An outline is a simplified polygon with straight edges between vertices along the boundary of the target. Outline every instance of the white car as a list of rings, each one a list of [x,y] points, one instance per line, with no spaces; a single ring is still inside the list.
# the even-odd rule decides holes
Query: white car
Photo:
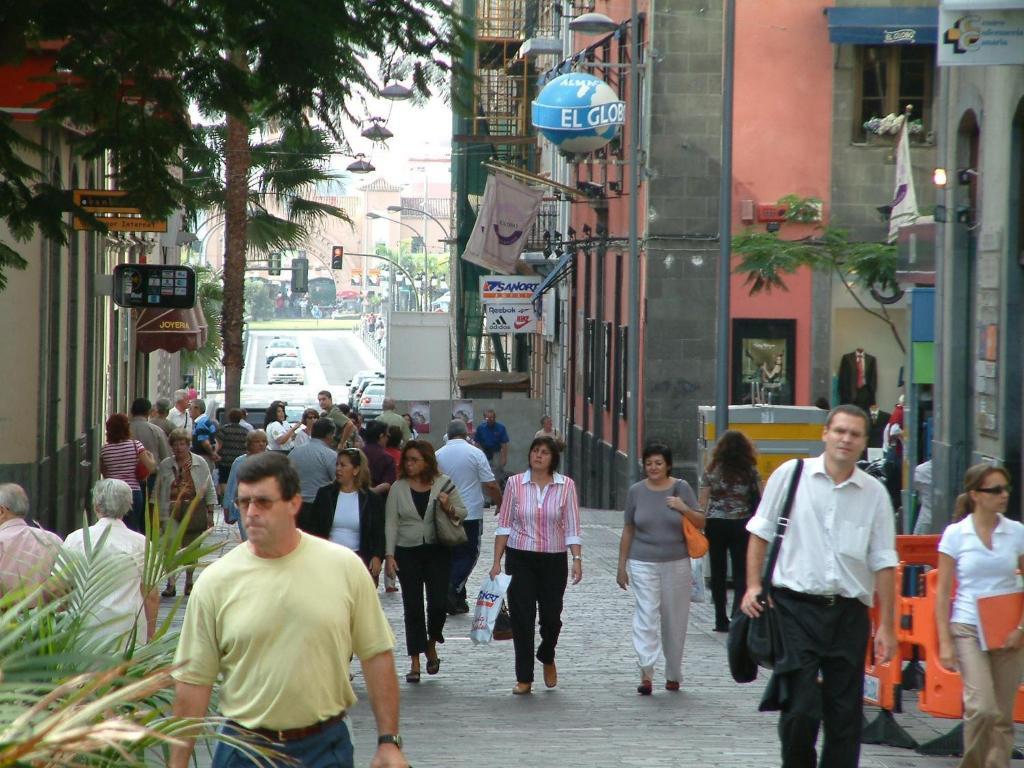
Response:
[[[357,408],[357,402],[356,397],[363,384],[367,379],[379,377],[383,378],[384,374],[380,371],[372,369],[363,369],[356,372],[348,382],[349,390],[349,405],[353,408]]]
[[[299,352],[296,341],[294,339],[286,337],[276,337],[266,346],[266,365],[270,365],[276,359],[280,357],[284,357],[299,358]]]
[[[301,385],[305,383],[305,375],[304,370],[305,366],[301,364],[297,358],[285,356],[275,358],[269,367],[267,376],[268,384],[285,384],[289,383]]]
[[[359,400],[357,408],[358,412],[365,418],[371,419],[379,416],[383,409],[383,404],[385,397],[385,386],[384,382],[372,382],[364,390]]]

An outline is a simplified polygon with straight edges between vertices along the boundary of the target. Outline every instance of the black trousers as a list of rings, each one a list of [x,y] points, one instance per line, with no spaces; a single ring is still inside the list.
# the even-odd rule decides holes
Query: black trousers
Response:
[[[451,564],[451,548],[435,544],[425,544],[417,547],[395,547],[395,557],[401,589],[407,650],[408,656],[415,656],[426,652],[428,639],[440,643],[444,642],[443,633],[446,617],[446,602]],[[424,592],[426,596],[426,614],[424,614]]]
[[[870,631],[868,608],[858,600],[840,598],[831,606],[805,601],[798,594],[776,588],[772,593],[784,630],[788,653],[791,649],[798,654],[800,669],[785,674],[789,695],[781,713],[778,727],[782,746],[783,768],[854,768],[858,767],[863,708],[864,658]],[[819,763],[815,748],[819,727],[824,724],[824,738]]]
[[[749,518],[735,520],[731,519],[708,518],[705,525],[705,532],[709,542],[711,589],[715,612],[715,626],[727,625],[730,617],[737,612],[746,588],[746,552],[749,533],[745,527]],[[731,560],[733,577],[734,593],[731,613],[726,613],[727,595],[727,558]]]
[[[463,520],[463,526],[467,535],[467,542],[456,546],[452,550],[452,563],[450,585],[450,593],[453,599],[466,599],[466,584],[476,565],[479,558],[483,524],[483,520]]]
[[[561,615],[568,574],[567,557],[565,553],[540,553],[507,548],[505,558],[505,570],[512,578],[507,594],[515,654],[516,681],[522,683],[532,683],[534,679],[535,626],[539,609],[540,645],[536,651],[536,659],[545,664],[554,663],[555,650],[562,625]]]

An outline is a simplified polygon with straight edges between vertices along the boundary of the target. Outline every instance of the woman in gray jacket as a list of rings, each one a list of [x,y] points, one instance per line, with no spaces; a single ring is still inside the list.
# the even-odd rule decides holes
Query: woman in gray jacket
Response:
[[[158,468],[156,488],[161,522],[172,521],[176,525],[181,523],[189,509],[193,510],[188,522],[182,543],[185,547],[213,525],[213,511],[217,501],[216,491],[207,462],[202,457],[191,452],[191,439],[184,429],[174,429],[168,437],[172,455],[161,462]],[[185,577],[185,594],[191,594],[194,569],[188,568]],[[174,582],[168,581],[167,587],[161,594],[165,597],[173,597],[176,593]]]
[[[438,674],[440,665],[435,644],[444,642],[443,631],[446,618],[447,593],[451,566],[451,548],[438,543],[435,527],[435,515],[446,514],[454,521],[464,520],[467,511],[453,482],[439,470],[433,447],[424,440],[410,440],[402,450],[398,480],[392,485],[388,495],[385,513],[385,537],[386,573],[392,577],[397,573],[401,586],[407,650],[412,665],[405,681],[412,683],[420,682],[420,654],[426,654],[428,675]],[[426,595],[426,615],[424,615],[424,591]]]

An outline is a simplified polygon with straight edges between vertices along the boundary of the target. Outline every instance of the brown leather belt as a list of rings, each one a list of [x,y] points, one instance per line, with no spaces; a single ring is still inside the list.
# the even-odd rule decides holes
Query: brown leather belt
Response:
[[[309,726],[291,729],[279,730],[260,728],[248,728],[234,721],[229,721],[230,725],[237,729],[255,734],[274,742],[281,743],[298,741],[320,733],[327,728],[344,720],[347,712],[343,711],[341,713]]]

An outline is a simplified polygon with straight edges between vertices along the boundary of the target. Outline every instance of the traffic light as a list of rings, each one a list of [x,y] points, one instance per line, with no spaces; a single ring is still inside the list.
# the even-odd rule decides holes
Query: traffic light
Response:
[[[282,258],[280,252],[271,252],[268,256],[268,274],[272,276],[280,276],[282,269]]]
[[[291,265],[291,289],[292,293],[308,293],[308,259],[303,257],[297,257],[292,260]]]
[[[336,245],[332,247],[331,268],[337,270],[343,269],[343,265],[344,251],[343,246]]]

